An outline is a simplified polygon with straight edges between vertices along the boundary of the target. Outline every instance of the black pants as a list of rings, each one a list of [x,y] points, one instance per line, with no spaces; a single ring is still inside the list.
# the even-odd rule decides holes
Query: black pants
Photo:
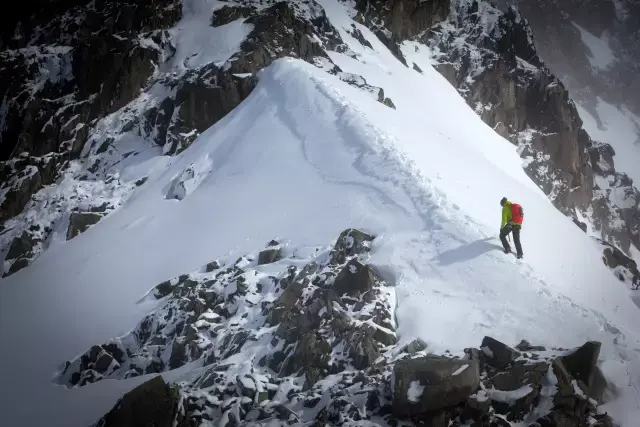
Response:
[[[500,239],[505,250],[510,251],[511,249],[506,237],[512,232],[513,234],[513,240],[515,244],[517,255],[522,256],[523,254],[521,245],[520,238],[521,225],[515,224],[508,224],[500,231]]]

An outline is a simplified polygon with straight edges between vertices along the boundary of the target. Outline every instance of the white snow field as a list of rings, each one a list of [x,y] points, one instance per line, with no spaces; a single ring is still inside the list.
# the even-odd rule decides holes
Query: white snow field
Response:
[[[260,84],[238,108],[205,132],[180,156],[145,159],[150,178],[120,208],[86,232],[43,253],[32,265],[0,282],[0,375],[4,392],[0,402],[0,425],[9,427],[36,426],[85,427],[107,412],[122,394],[149,377],[102,381],[72,391],[51,382],[59,364],[110,338],[126,334],[154,305],[150,302],[136,303],[151,287],[178,274],[195,270],[215,258],[260,251],[270,239],[279,238],[297,245],[328,245],[344,228],[357,227],[376,234],[371,260],[395,286],[400,344],[421,336],[434,352],[478,346],[485,334],[513,345],[523,338],[537,345],[572,347],[593,339],[602,341],[603,372],[620,388],[621,397],[603,407],[623,426],[634,426],[640,414],[640,330],[640,309],[632,302],[629,290],[602,264],[599,248],[571,220],[557,211],[524,172],[515,147],[487,127],[457,93],[429,64],[429,58],[409,58],[425,70],[423,75],[399,63],[368,29],[355,24],[374,48],[364,48],[344,31],[354,22],[337,0],[324,0],[320,2],[360,61],[334,52],[331,58],[346,72],[361,74],[371,84],[382,87],[397,107],[395,111],[311,64],[292,59],[280,59],[259,74]],[[524,205],[526,219],[522,235],[525,257],[521,262],[499,249],[500,198],[505,196]],[[179,200],[165,198],[174,189],[174,178],[190,176]],[[193,36],[200,48],[204,35]]]

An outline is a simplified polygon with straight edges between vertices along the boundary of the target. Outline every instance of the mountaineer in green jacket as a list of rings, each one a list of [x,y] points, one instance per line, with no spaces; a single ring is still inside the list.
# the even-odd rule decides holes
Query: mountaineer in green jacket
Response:
[[[523,258],[523,253],[520,240],[520,233],[522,226],[524,213],[521,205],[508,201],[506,197],[503,197],[500,202],[502,209],[502,220],[500,228],[500,237],[505,253],[511,253],[511,248],[506,238],[512,232],[517,253],[516,255],[518,259]]]

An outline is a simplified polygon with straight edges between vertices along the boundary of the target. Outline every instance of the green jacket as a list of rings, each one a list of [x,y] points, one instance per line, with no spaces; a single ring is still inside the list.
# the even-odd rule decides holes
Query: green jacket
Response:
[[[512,202],[509,201],[508,200],[502,208],[502,220],[500,228],[501,230],[506,224],[511,222],[512,218],[512,213],[511,208]]]

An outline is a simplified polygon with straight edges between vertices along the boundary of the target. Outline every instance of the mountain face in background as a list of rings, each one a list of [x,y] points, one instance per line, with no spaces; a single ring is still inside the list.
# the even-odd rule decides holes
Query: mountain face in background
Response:
[[[638,87],[640,83],[640,48],[638,41],[640,34],[640,3],[632,0],[586,1],[544,1],[520,1],[515,3],[528,20],[536,36],[536,46],[540,55],[553,72],[560,78],[570,92],[572,98],[585,113],[585,127],[595,139],[600,139],[599,134],[608,130],[610,139],[624,139],[624,141],[606,141],[622,148],[620,157],[624,157],[624,144],[633,144],[638,151],[640,145],[639,133],[640,121],[640,100]],[[637,168],[625,172],[636,173]],[[637,182],[638,174],[633,177]]]
[[[637,308],[628,296],[606,287],[618,284],[599,258],[625,283],[640,274],[636,266],[640,244],[640,193],[633,179],[634,139],[607,139],[617,127],[604,116],[634,121],[636,68],[637,4],[620,2],[607,5],[522,1],[516,5],[479,0],[231,1],[198,0],[110,1],[62,0],[21,5],[0,29],[0,254],[3,260],[1,287],[40,286],[50,266],[53,283],[23,310],[12,305],[33,300],[22,289],[0,290],[0,333],[26,330],[43,334],[23,352],[7,353],[6,373],[19,382],[14,365],[26,368],[24,384],[50,398],[40,380],[74,390],[45,403],[59,414],[79,407],[73,426],[107,413],[98,425],[134,425],[136,409],[163,425],[352,425],[374,421],[396,426],[408,418],[434,425],[508,426],[517,423],[573,427],[614,425],[601,405],[619,409],[631,404],[639,363],[632,325]],[[500,247],[481,238],[489,217],[498,221],[501,196],[524,202],[528,224],[536,224],[524,249],[530,268],[485,253]],[[274,230],[299,233],[300,247],[275,239],[254,253],[237,253]],[[172,376],[143,383],[112,408],[95,397],[103,390],[111,398],[148,374]],[[477,342],[461,341],[489,330],[501,331],[510,339],[548,339],[547,348],[523,342],[503,343],[487,336]],[[356,229],[342,221],[376,224],[388,234]],[[231,254],[200,265],[211,248]],[[415,339],[417,324],[429,331],[430,344]],[[309,240],[335,238],[329,246],[309,246]],[[29,405],[22,404],[12,420],[24,420]],[[410,293],[400,287],[408,279],[418,284]],[[139,288],[155,288],[134,303]],[[576,352],[559,348],[569,339]],[[475,239],[461,250],[449,246]],[[424,306],[413,304],[426,291]],[[102,264],[124,271],[99,270]],[[423,377],[440,385],[432,390]]]

